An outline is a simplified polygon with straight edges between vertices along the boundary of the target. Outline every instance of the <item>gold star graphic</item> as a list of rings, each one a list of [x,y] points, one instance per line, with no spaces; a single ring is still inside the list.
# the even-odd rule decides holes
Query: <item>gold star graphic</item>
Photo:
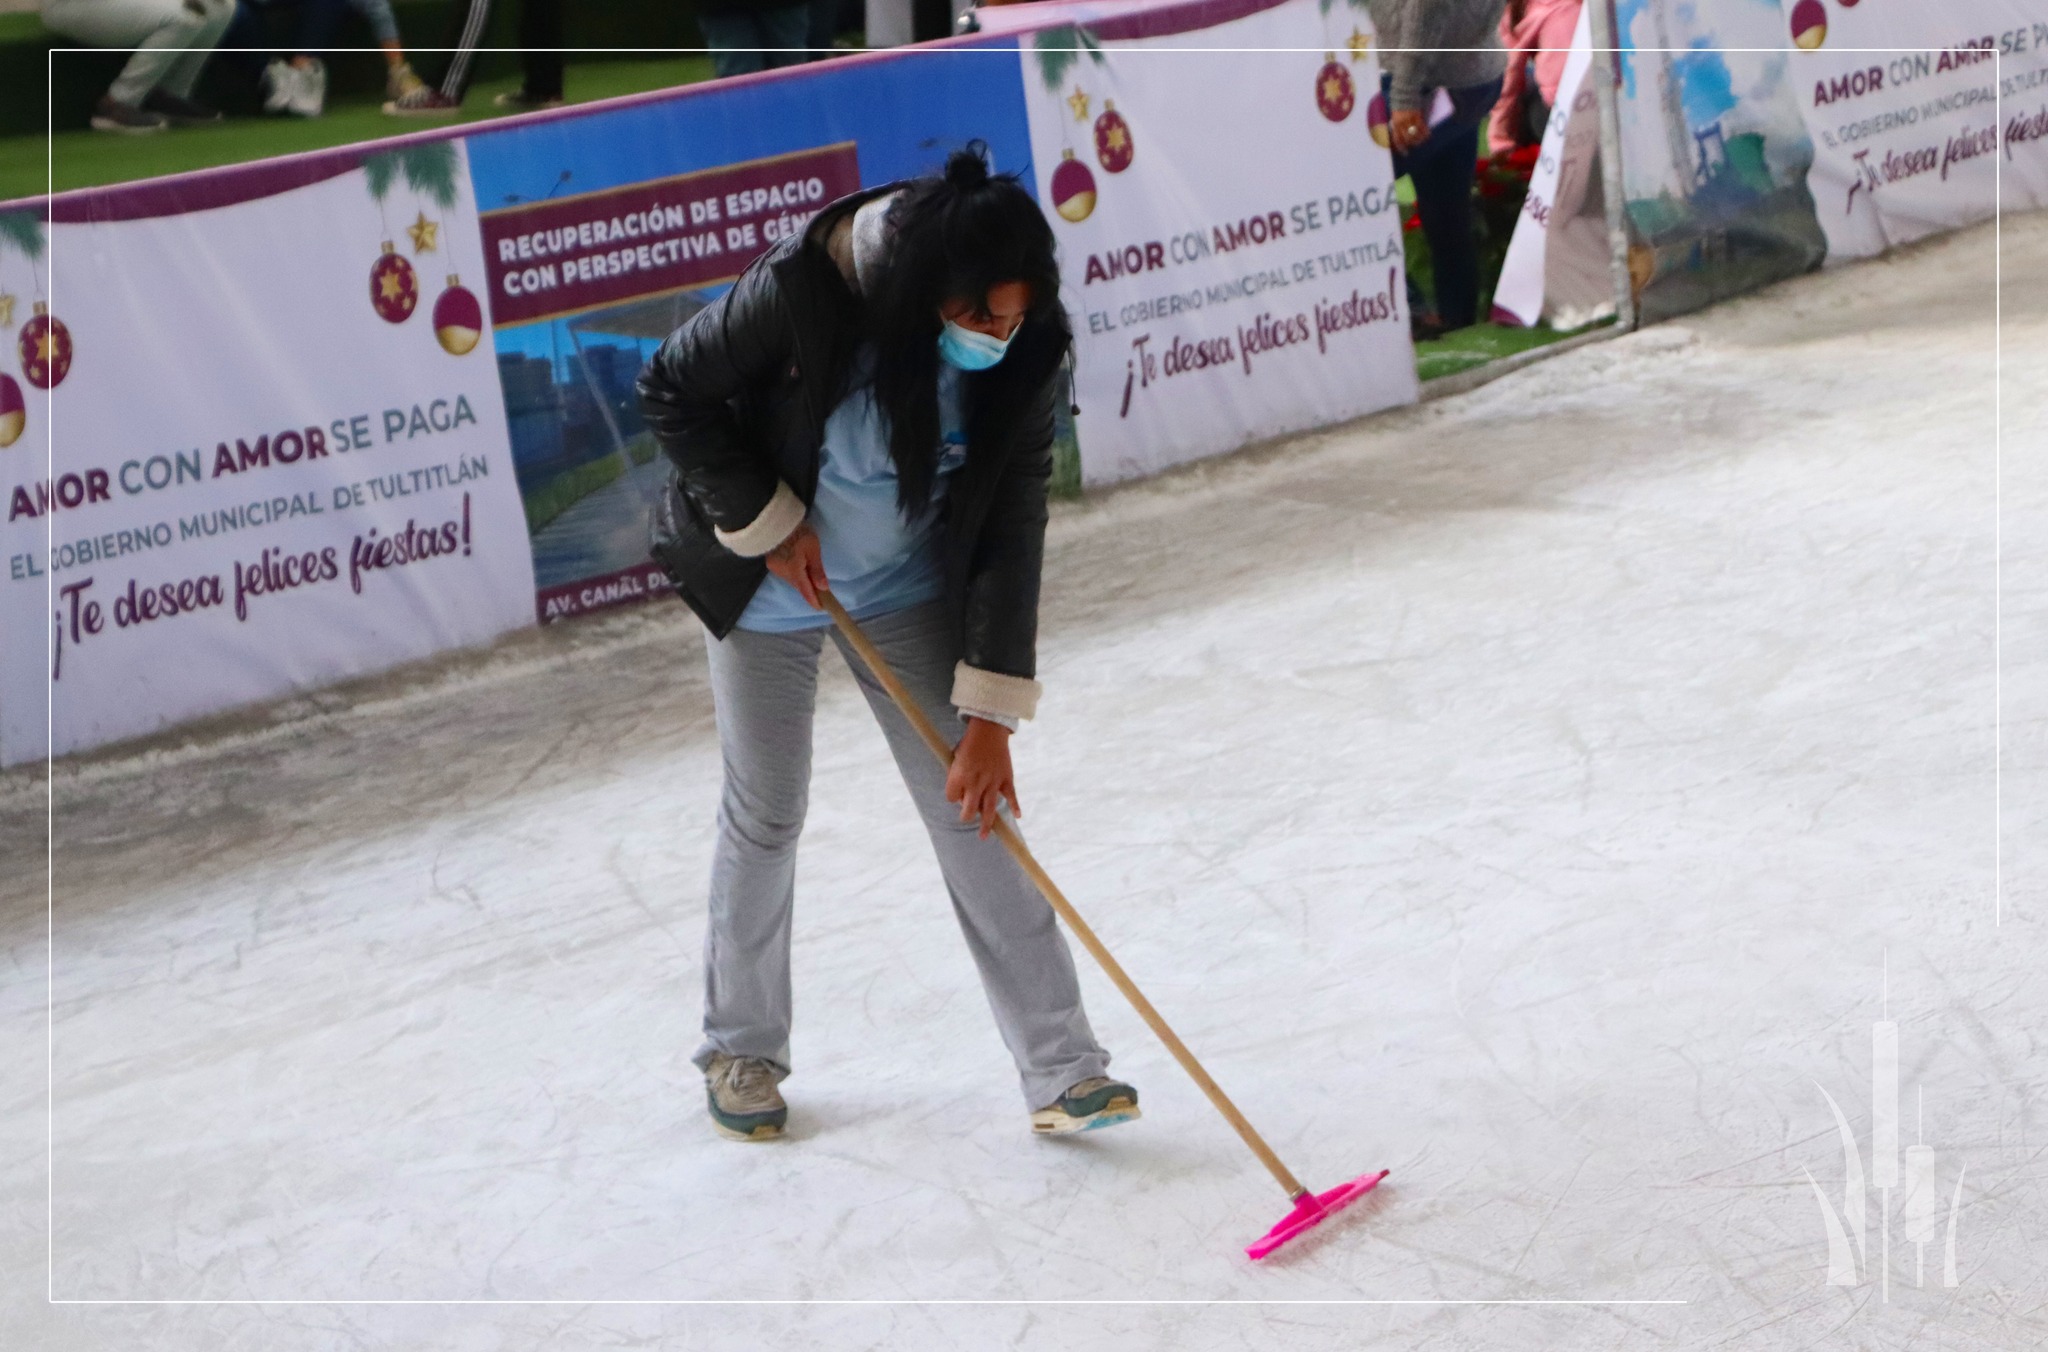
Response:
[[[395,300],[401,297],[405,289],[404,281],[396,271],[384,273],[380,284],[382,293],[387,300]]]
[[[1126,146],[1128,139],[1124,130],[1120,125],[1110,129],[1106,138],[1107,146],[1113,150],[1121,150]]]
[[[1344,99],[1344,87],[1342,82],[1334,76],[1324,82],[1324,90],[1326,101],[1333,106],[1341,104]]]
[[[431,221],[421,212],[413,225],[407,227],[407,232],[413,241],[416,253],[434,251],[437,243],[438,223]]]
[[[1360,59],[1369,51],[1373,39],[1355,27],[1347,43],[1353,61]]]
[[[1087,120],[1090,103],[1089,97],[1077,86],[1071,96],[1066,101],[1068,106],[1073,110],[1076,122],[1083,122]]]
[[[0,293],[0,327],[11,325],[17,298],[11,294]]]
[[[47,366],[53,363],[55,359],[55,344],[50,333],[46,332],[38,335],[36,363],[41,366]]]

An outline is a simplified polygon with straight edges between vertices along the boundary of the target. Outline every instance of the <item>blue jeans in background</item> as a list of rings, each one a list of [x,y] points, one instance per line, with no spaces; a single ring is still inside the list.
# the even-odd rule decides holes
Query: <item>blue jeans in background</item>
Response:
[[[1409,151],[1393,154],[1395,176],[1408,175],[1414,183],[1418,213],[1433,263],[1436,315],[1446,330],[1467,327],[1478,321],[1479,264],[1472,204],[1480,129],[1500,94],[1502,81],[1497,78],[1486,83],[1447,90],[1453,106],[1452,115],[1432,128],[1426,141]],[[1383,76],[1383,91],[1391,88],[1391,78]],[[1411,307],[1416,292],[1410,283]]]
[[[698,24],[713,52],[715,74],[722,78],[801,64],[809,59],[811,12],[807,0],[773,9],[697,14]]]

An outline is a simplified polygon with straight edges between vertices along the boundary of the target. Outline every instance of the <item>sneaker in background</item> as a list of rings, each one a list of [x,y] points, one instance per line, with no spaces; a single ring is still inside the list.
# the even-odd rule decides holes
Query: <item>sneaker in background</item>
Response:
[[[275,58],[264,67],[261,78],[263,94],[263,109],[266,114],[280,115],[287,112],[297,87],[297,72],[289,62],[282,58]]]
[[[513,112],[525,112],[560,107],[564,101],[561,96],[538,97],[530,94],[524,88],[498,94],[493,100],[494,106]]]
[[[381,108],[386,115],[404,117],[451,117],[459,113],[461,108],[460,102],[449,98],[436,89],[423,85],[398,98],[385,102]]]
[[[142,106],[144,111],[162,116],[173,126],[192,126],[222,122],[222,112],[158,87],[146,95]]]
[[[169,125],[169,119],[163,115],[130,105],[120,103],[107,96],[101,96],[95,107],[89,123],[94,130],[127,134],[146,134],[164,131]]]
[[[402,101],[415,91],[424,88],[424,83],[408,63],[403,62],[389,69],[387,76],[387,98],[394,102]]]
[[[293,115],[304,118],[314,118],[322,115],[328,80],[326,65],[319,58],[309,58],[306,65],[293,67],[296,80],[286,109]]]

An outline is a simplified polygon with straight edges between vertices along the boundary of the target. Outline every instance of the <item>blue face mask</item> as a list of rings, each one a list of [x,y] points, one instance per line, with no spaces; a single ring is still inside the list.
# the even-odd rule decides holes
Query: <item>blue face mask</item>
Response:
[[[1016,331],[1012,331],[1011,339],[999,339],[946,320],[938,341],[940,355],[947,363],[962,371],[980,371],[992,367],[1001,361]]]

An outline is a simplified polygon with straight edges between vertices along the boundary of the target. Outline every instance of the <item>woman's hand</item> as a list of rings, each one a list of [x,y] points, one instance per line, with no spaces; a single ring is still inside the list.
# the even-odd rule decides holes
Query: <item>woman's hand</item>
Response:
[[[994,827],[1000,801],[1007,800],[1013,813],[1021,818],[1009,752],[1010,729],[983,719],[971,717],[966,720],[966,731],[955,750],[946,785],[947,801],[960,803],[962,822],[980,818],[980,838],[986,839]]]
[[[1390,139],[1395,150],[1405,152],[1420,146],[1429,137],[1430,128],[1422,112],[1415,110],[1398,110],[1392,113],[1390,120]]]
[[[830,590],[822,562],[820,541],[816,531],[807,521],[798,526],[785,541],[766,556],[765,561],[770,571],[796,589],[813,609],[823,610],[817,593]]]

